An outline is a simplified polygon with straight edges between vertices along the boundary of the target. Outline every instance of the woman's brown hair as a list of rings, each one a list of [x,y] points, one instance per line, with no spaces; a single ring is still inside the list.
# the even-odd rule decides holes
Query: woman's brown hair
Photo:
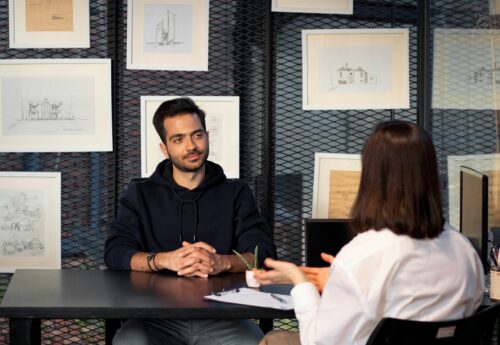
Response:
[[[362,151],[362,171],[359,191],[352,210],[352,217],[351,226],[355,232],[363,232],[371,229],[378,230],[387,228],[398,234],[403,234],[415,238],[435,238],[441,233],[444,223],[441,201],[440,188],[435,150],[430,137],[426,131],[411,123],[402,121],[389,121],[377,125],[374,131],[368,139]]]

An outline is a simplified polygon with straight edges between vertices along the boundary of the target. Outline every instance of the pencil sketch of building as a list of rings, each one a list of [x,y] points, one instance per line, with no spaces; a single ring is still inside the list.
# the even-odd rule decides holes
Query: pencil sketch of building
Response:
[[[44,250],[43,235],[43,229],[40,228],[42,217],[41,195],[33,194],[29,194],[25,192],[11,192],[11,194],[4,195],[0,204],[0,254],[5,255],[38,255]]]
[[[345,66],[340,67],[334,72],[333,79],[333,84],[346,85],[373,84],[378,84],[378,78],[373,74],[369,73],[361,67],[353,68],[346,63]]]
[[[500,84],[500,67],[495,63],[494,68],[488,68],[482,67],[475,70],[471,73],[470,80],[471,84],[486,84],[484,85]]]
[[[34,121],[41,120],[73,120],[74,117],[68,107],[65,106],[63,101],[52,101],[46,98],[42,100],[32,100],[24,101],[23,104],[22,120]]]
[[[161,21],[156,24],[155,40],[156,41],[152,43],[157,46],[164,46],[176,44],[181,43],[176,41],[176,15],[168,9],[165,16]]]

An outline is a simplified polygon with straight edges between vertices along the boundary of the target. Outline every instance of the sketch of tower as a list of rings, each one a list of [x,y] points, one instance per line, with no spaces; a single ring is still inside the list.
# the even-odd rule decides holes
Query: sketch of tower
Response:
[[[157,44],[161,46],[170,45],[175,43],[175,35],[176,37],[175,27],[176,15],[169,10],[167,10],[165,18],[156,25],[156,38],[155,40]]]
[[[378,78],[374,75],[369,73],[361,67],[355,68],[350,68],[347,62],[345,65],[338,69],[334,72],[335,74],[333,78],[335,82],[342,85],[351,84],[351,85],[358,84],[377,84]]]

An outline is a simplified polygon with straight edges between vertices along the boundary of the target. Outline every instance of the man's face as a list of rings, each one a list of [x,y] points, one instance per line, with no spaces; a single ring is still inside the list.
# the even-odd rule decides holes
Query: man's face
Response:
[[[174,167],[178,170],[184,172],[195,172],[202,168],[208,157],[209,151],[208,138],[208,134],[203,128],[200,119],[196,114],[187,113],[164,119],[163,123],[166,134],[166,144],[161,144],[160,146],[165,156],[171,160]]]

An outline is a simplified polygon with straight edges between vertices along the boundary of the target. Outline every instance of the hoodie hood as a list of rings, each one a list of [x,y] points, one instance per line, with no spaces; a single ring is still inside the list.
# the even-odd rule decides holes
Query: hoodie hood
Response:
[[[166,159],[159,163],[155,171],[150,177],[152,181],[158,184],[166,186],[175,191],[187,191],[187,189],[177,184],[174,180],[172,174],[172,162],[168,159]],[[226,177],[221,166],[217,164],[207,160],[205,164],[206,169],[204,178],[199,186],[193,189],[192,192],[203,191],[226,180]]]

